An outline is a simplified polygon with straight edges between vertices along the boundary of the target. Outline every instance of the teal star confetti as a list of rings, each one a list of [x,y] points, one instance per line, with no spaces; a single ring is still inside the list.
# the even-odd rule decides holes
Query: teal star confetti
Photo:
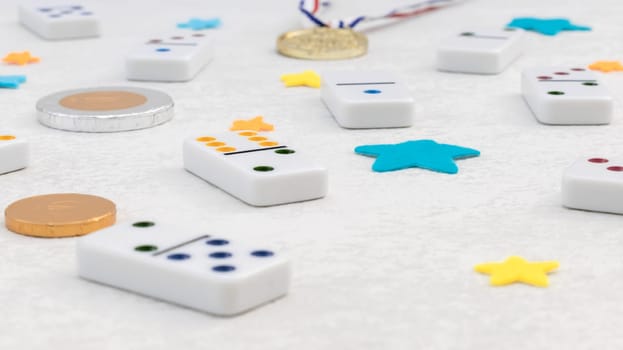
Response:
[[[372,166],[372,170],[379,172],[383,172],[399,170],[414,167],[421,168],[443,173],[454,174],[458,173],[458,168],[454,160],[480,156],[479,150],[452,145],[444,144],[440,144],[432,140],[416,140],[395,144],[362,145],[355,148],[355,153],[367,156],[377,157]]]
[[[0,88],[6,88],[15,89],[19,88],[20,84],[26,82],[26,76],[22,75],[16,75],[12,76],[0,76]]]
[[[526,17],[522,18],[514,18],[506,27],[514,27],[537,32],[546,35],[552,36],[557,34],[562,31],[590,31],[591,27],[577,25],[573,24],[567,19],[562,18],[546,19]]]
[[[205,20],[198,18],[191,18],[188,22],[184,23],[178,23],[177,26],[178,28],[187,29],[197,30],[217,28],[221,26],[221,22],[219,18],[214,18]]]

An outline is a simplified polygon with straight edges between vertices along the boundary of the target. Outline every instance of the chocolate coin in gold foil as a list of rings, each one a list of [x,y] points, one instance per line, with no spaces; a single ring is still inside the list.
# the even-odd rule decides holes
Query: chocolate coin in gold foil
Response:
[[[285,33],[280,36],[277,41],[277,51],[283,55],[291,57],[313,60],[331,60],[352,58],[364,55],[367,51],[368,43],[366,36],[350,29],[341,29],[321,27],[299,30]]]
[[[35,196],[22,199],[12,203],[5,210],[5,224],[10,231],[29,236],[55,238],[64,237],[81,236],[112,225],[116,222],[116,207],[112,201],[98,196],[72,193],[63,194],[51,194]]]

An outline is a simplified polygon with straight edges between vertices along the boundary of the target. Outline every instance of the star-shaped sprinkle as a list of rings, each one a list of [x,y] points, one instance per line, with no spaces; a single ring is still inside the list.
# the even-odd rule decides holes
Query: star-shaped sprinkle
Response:
[[[506,27],[516,27],[532,31],[538,32],[542,34],[552,36],[557,34],[562,31],[590,31],[591,27],[572,24],[568,19],[560,18],[546,19],[526,17],[524,18],[514,18]]]
[[[24,65],[28,63],[35,63],[40,61],[40,59],[36,57],[31,56],[30,52],[26,51],[20,53],[18,52],[12,52],[3,58],[3,61],[10,64]]]
[[[381,172],[399,170],[414,167],[422,168],[443,173],[454,174],[458,172],[458,168],[454,160],[479,156],[480,152],[474,149],[445,144],[440,144],[432,140],[416,140],[395,144],[387,144],[365,145],[356,147],[354,151],[358,154],[375,157],[376,159],[372,166],[372,171]]]
[[[217,28],[221,26],[221,20],[218,18],[214,18],[205,20],[198,18],[191,18],[188,22],[182,23],[178,23],[177,26],[179,28],[186,29],[199,30]]]
[[[282,75],[280,79],[283,81],[286,87],[302,86],[306,86],[316,88],[320,88],[321,84],[321,78],[315,71],[307,70],[300,73],[286,74]]]
[[[14,76],[0,76],[0,88],[6,88],[15,89],[19,88],[20,84],[24,83],[26,80],[26,76],[22,75],[16,75]]]
[[[589,69],[594,70],[605,72],[623,71],[623,65],[618,61],[597,61],[588,66]]]
[[[232,131],[242,130],[263,131],[270,131],[274,130],[274,125],[264,122],[262,116],[257,116],[253,118],[248,120],[235,120],[232,125],[230,129]]]
[[[539,287],[547,287],[549,283],[547,277],[547,273],[551,272],[559,267],[559,263],[555,261],[537,262],[527,262],[524,258],[517,256],[511,256],[503,262],[492,262],[480,264],[475,267],[475,271],[481,273],[490,275],[490,284],[496,286],[501,286],[519,282]]]

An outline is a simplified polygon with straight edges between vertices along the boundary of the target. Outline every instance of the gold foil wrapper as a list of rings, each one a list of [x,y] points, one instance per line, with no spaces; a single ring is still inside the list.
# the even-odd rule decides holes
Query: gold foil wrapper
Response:
[[[10,231],[29,236],[54,238],[80,236],[87,234],[114,224],[116,219],[116,205],[111,201],[101,197],[83,194],[69,193],[65,194],[52,194],[35,196],[22,199],[12,203],[5,210],[5,224]]]
[[[367,51],[368,43],[366,36],[350,29],[340,29],[321,27],[316,28],[293,31],[282,34],[277,41],[277,49],[280,54],[287,56],[297,58],[313,60],[332,60],[353,58],[364,55]]]

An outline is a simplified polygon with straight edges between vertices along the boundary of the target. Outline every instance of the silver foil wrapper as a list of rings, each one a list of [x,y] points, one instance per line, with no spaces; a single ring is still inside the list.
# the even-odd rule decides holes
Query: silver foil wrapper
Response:
[[[52,128],[70,131],[85,132],[116,132],[148,128],[162,124],[172,119],[174,114],[174,102],[168,94],[155,90],[136,87],[103,87],[69,90],[56,93],[41,98],[36,105],[39,123]],[[98,110],[83,110],[68,108],[59,103],[64,98],[72,95],[99,91],[116,91],[129,92],[141,95],[146,98],[146,102],[140,105],[124,109]]]

